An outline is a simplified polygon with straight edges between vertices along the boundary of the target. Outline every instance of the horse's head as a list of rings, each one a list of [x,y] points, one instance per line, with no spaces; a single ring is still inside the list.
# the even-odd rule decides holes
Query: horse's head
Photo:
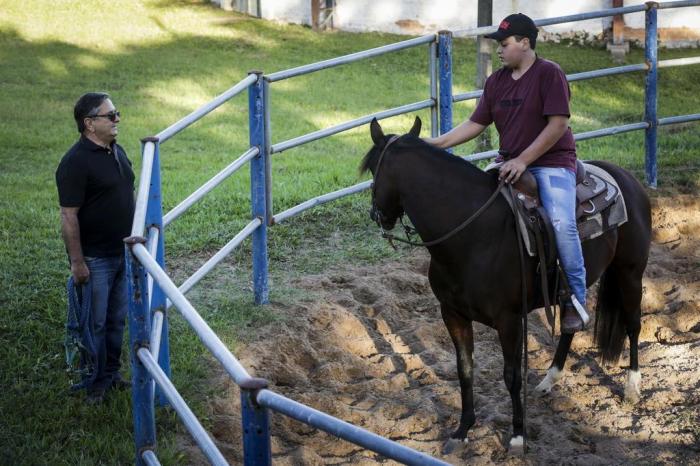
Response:
[[[376,118],[370,123],[370,133],[374,145],[365,156],[362,161],[360,168],[361,174],[369,170],[373,175],[374,179],[372,187],[372,207],[370,211],[370,218],[382,228],[390,231],[403,212],[397,188],[391,175],[391,167],[393,163],[386,161],[387,153],[391,151],[391,147],[399,137],[395,135],[385,135]],[[418,137],[421,127],[421,121],[417,116],[414,123],[408,134]]]

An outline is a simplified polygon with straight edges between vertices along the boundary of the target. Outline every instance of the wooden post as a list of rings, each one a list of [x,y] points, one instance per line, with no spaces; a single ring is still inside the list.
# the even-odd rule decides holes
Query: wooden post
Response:
[[[606,47],[611,53],[614,62],[620,64],[624,62],[625,56],[629,51],[629,43],[624,41],[624,29],[625,25],[624,16],[620,14],[613,16],[612,33],[612,42],[609,42]],[[613,0],[612,4],[613,8],[618,8],[623,7],[623,0]]]

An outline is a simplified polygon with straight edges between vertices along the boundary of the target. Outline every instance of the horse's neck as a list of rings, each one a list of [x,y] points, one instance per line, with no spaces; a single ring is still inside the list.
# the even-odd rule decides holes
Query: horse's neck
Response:
[[[493,178],[472,165],[440,154],[436,155],[421,153],[415,153],[400,164],[398,180],[401,197],[404,209],[414,225],[424,239],[433,239],[446,233],[474,213],[486,201],[496,188],[496,184]]]

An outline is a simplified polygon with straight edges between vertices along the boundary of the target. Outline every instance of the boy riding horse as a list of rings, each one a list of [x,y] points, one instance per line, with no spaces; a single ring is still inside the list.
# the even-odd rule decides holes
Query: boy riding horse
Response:
[[[569,108],[570,90],[564,73],[558,64],[538,57],[535,50],[538,31],[532,19],[519,12],[504,18],[496,32],[485,36],[499,42],[498,54],[503,66],[488,78],[476,109],[468,120],[450,131],[436,138],[426,138],[427,142],[444,149],[469,141],[480,134],[493,122],[500,136],[500,152],[508,155],[506,160],[500,155],[496,162],[503,162],[499,170],[499,178],[514,184],[527,169],[537,180],[541,202],[552,222],[560,262],[572,293],[571,297],[565,302],[561,322],[561,332],[572,334],[584,328],[589,319],[586,309],[586,274],[576,221],[576,148],[569,122],[570,112]]]

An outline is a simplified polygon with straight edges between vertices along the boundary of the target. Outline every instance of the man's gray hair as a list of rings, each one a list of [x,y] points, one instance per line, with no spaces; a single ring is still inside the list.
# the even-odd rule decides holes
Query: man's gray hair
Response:
[[[90,92],[81,96],[76,103],[74,107],[74,118],[76,122],[79,133],[83,133],[85,129],[84,119],[88,117],[97,115],[100,107],[104,102],[106,100],[110,98],[109,94],[102,92]]]

